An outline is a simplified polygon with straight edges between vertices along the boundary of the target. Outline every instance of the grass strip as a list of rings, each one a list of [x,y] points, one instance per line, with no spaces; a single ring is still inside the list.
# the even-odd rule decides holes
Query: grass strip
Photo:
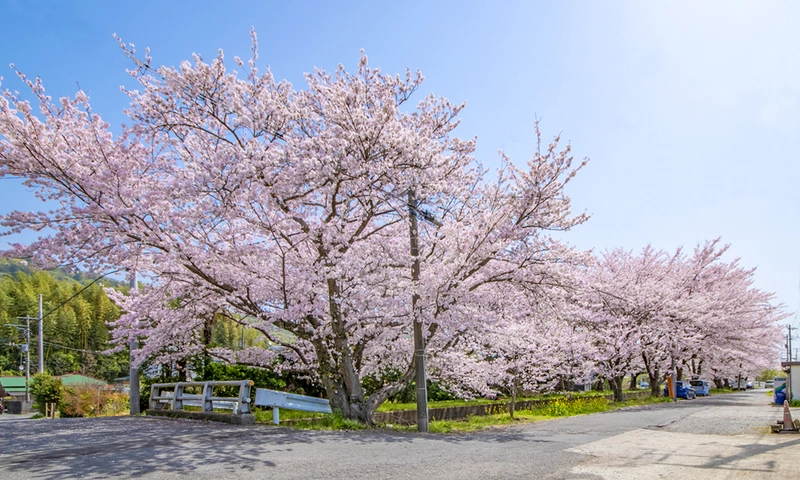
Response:
[[[670,398],[658,397],[649,397],[619,402],[611,402],[601,394],[565,397],[561,396],[541,407],[516,411],[513,419],[506,413],[490,415],[471,416],[462,420],[438,420],[432,419],[429,423],[429,432],[447,434],[454,433],[467,433],[494,427],[501,427],[506,425],[544,421],[555,418],[611,411],[632,406],[645,405],[669,402]],[[289,426],[300,429],[321,430],[359,430],[367,428],[358,422],[345,419],[339,414],[312,414],[287,410],[280,410],[281,419],[294,419]],[[271,423],[272,415],[270,410],[255,410],[256,421],[260,423]],[[384,425],[379,427],[400,431],[416,432],[416,426]],[[430,402],[438,404],[444,403],[448,406],[464,405],[466,401],[453,401],[451,402]]]
[[[498,400],[488,399],[456,400],[438,401],[433,401],[428,403],[429,409],[476,405],[491,404],[505,404],[509,402],[510,398],[503,398]],[[380,412],[416,410],[416,402],[410,403],[405,403],[383,402],[376,411]],[[521,402],[535,400],[544,400],[554,398],[560,398],[565,396],[564,392],[551,393],[534,396],[518,397],[516,402]],[[614,394],[612,390],[605,391],[573,392],[566,394],[572,397],[602,397]],[[647,390],[642,389],[637,390],[624,390],[623,393],[640,393]]]
[[[514,424],[537,422],[556,418],[565,417],[610,411],[632,406],[645,405],[669,402],[670,399],[662,397],[650,397],[619,402],[610,402],[604,397],[596,396],[560,398],[543,407],[517,411],[512,419],[508,413],[483,416],[473,416],[463,420],[448,420],[438,421],[434,420],[429,423],[429,432],[434,433],[468,433],[488,428]],[[394,430],[409,431],[416,431],[416,426],[392,426]]]

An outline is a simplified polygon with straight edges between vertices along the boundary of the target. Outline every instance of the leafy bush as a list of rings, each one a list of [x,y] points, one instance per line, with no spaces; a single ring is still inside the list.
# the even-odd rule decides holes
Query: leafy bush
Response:
[[[47,373],[39,373],[34,376],[32,380],[30,390],[36,402],[41,406],[47,403],[60,403],[63,397],[64,389],[61,379],[55,378]]]
[[[231,365],[215,362],[208,362],[199,374],[195,377],[195,381],[206,381],[251,380],[255,383],[251,390],[251,397],[255,398],[255,388],[261,388],[282,391],[321,398],[325,397],[325,390],[293,372],[286,372],[280,375],[272,370],[241,365]],[[237,396],[238,390],[234,387],[216,387],[214,393],[223,396]]]
[[[786,375],[782,370],[774,369],[768,369],[761,372],[756,378],[757,381],[762,382],[766,382],[767,380],[771,380],[776,377],[782,377]]]
[[[254,388],[263,388],[275,390],[284,390],[287,386],[287,380],[270,370],[239,365],[230,365],[219,363],[209,362],[202,370],[199,375],[195,377],[195,381],[217,381],[240,380],[251,379],[254,383]]]
[[[64,395],[59,410],[61,417],[87,417],[105,415],[118,415],[126,413],[129,408],[129,397],[121,393],[108,390],[101,386],[85,384],[80,384],[64,388]]]
[[[401,375],[401,371],[394,369],[388,369],[379,376],[374,375],[367,375],[362,378],[362,386],[367,396],[371,395],[388,383],[394,382],[400,379]],[[427,383],[427,396],[429,402],[453,400],[457,399],[458,397],[444,388],[439,384],[429,380]],[[404,389],[388,399],[389,402],[398,403],[416,403],[416,381],[411,381]]]

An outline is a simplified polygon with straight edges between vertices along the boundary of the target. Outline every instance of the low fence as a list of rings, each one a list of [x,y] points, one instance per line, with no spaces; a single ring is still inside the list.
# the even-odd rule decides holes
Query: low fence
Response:
[[[146,413],[150,415],[171,416],[220,421],[239,424],[253,424],[255,420],[250,411],[250,392],[254,382],[250,380],[236,381],[178,382],[172,383],[152,384],[149,408]],[[238,395],[233,397],[214,396],[214,387],[238,387]],[[186,393],[187,388],[201,388],[201,394]],[[187,411],[183,408],[188,406],[193,407],[200,407],[201,411]],[[214,409],[232,410],[232,414],[220,413]]]
[[[511,402],[497,403],[439,408],[432,408],[428,410],[428,416],[430,420],[457,420],[472,416],[480,416],[500,414],[510,411]],[[373,415],[373,421],[377,424],[386,424],[411,425],[416,424],[416,410],[404,410],[402,411],[378,412]],[[556,400],[562,400],[566,397],[551,397],[553,398],[519,401],[515,405],[516,411],[545,407]],[[623,401],[637,398],[646,398],[650,396],[650,391],[623,393]],[[581,395],[570,398],[605,398],[612,402],[614,398],[612,394],[607,395],[587,396]]]

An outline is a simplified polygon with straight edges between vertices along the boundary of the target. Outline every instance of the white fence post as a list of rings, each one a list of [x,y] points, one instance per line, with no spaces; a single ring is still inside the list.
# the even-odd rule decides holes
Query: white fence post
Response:
[[[176,383],[174,390],[174,398],[172,402],[172,410],[183,410],[183,394],[184,388],[182,383]]]
[[[213,392],[213,387],[207,382],[203,384],[202,397],[203,395],[203,401],[202,412],[213,412],[213,401],[211,400]]]

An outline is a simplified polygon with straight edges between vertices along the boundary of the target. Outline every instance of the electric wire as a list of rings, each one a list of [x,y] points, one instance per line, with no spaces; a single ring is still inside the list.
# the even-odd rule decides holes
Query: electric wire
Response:
[[[54,308],[47,313],[42,315],[42,319],[46,318],[57,310],[62,307],[82,293],[94,284],[106,277],[122,270],[123,269],[119,269],[112,271],[108,272],[95,279],[91,282],[87,284],[69,298]]]

